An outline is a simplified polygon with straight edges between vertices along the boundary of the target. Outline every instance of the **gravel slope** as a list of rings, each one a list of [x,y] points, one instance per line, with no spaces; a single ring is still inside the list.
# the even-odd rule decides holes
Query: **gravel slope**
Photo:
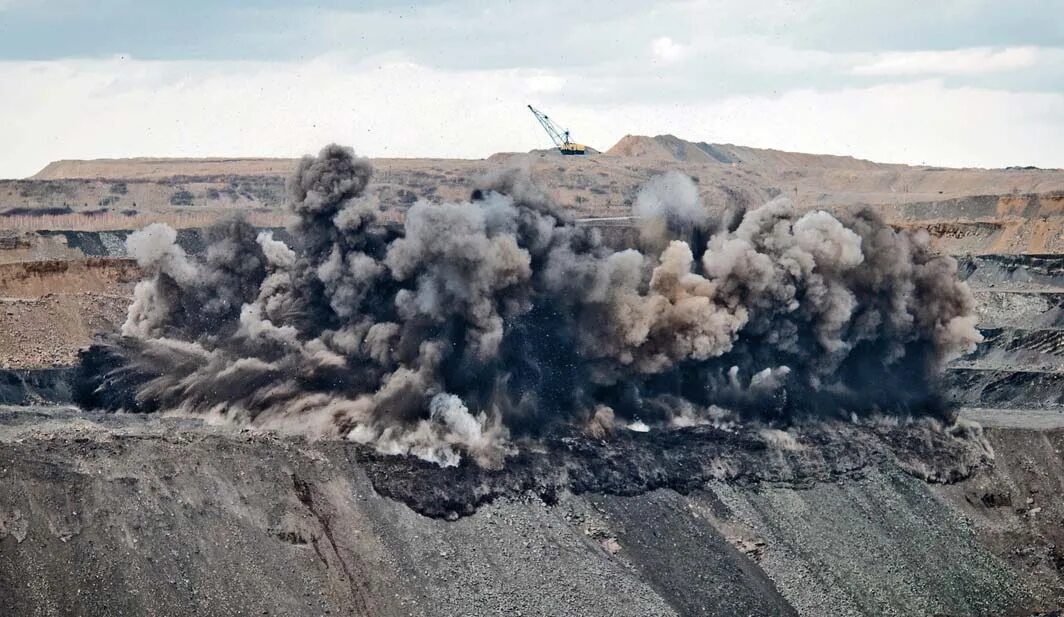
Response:
[[[0,604],[8,615],[820,615],[1002,614],[1045,604],[1021,583],[1022,564],[1010,564],[983,545],[963,514],[936,493],[941,490],[889,467],[826,483],[737,486],[713,482],[686,495],[664,489],[627,497],[561,493],[551,505],[532,495],[501,498],[456,521],[427,518],[375,492],[351,444],[292,440],[203,426],[192,420],[89,415],[50,408],[9,408],[0,414]]]

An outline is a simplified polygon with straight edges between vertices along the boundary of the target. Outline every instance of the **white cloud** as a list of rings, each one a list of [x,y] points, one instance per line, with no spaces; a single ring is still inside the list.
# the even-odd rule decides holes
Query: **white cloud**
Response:
[[[529,92],[538,94],[555,93],[559,92],[566,86],[566,79],[556,74],[544,73],[528,77],[525,82]]]
[[[1039,49],[1032,47],[1010,47],[1001,49],[973,48],[939,51],[886,52],[878,54],[870,61],[853,67],[852,73],[859,75],[969,75],[1004,71],[1030,67],[1039,61]]]
[[[524,105],[532,101],[573,130],[574,138],[604,150],[623,135],[671,133],[690,139],[826,153],[849,154],[880,161],[985,166],[1020,164],[1064,167],[1064,94],[1015,92],[951,87],[935,80],[848,89],[787,91],[777,96],[752,96],[678,101],[653,99],[635,105],[618,99],[591,106],[572,100],[569,85],[579,81],[580,74],[521,70],[445,71],[397,61],[351,65],[334,58],[292,63],[158,62],[123,59],[0,63],[0,83],[13,84],[0,99],[0,177],[26,177],[54,159],[143,156],[291,156],[315,151],[330,140],[350,145],[369,156],[484,157],[498,151],[525,151],[546,146],[545,138]]]
[[[651,46],[651,50],[654,57],[658,60],[667,63],[671,63],[681,60],[686,54],[686,48],[669,37],[660,37],[653,40]]]
[[[352,145],[361,153],[373,156],[436,156],[479,157],[503,150],[526,150],[543,146],[540,129],[524,106],[543,88],[531,71],[443,72],[403,62],[359,67],[323,60],[295,63],[158,62],[127,60],[0,63],[0,83],[19,84],[0,97],[0,117],[18,120],[0,122],[0,178],[33,174],[49,161],[59,158],[124,157],[142,155],[181,156],[291,156],[315,151],[332,140]]]

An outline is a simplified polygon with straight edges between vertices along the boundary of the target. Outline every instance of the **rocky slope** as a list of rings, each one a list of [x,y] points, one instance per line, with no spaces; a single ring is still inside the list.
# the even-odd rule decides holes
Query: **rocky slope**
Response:
[[[1064,321],[1061,306],[1064,301],[1064,255],[1007,256],[996,255],[962,259],[961,267],[979,302],[980,328],[985,339],[974,353],[955,362],[949,374],[949,382],[955,397],[964,404],[986,407],[1034,407],[1064,411]]]
[[[0,597],[13,615],[498,615],[732,615],[741,614],[806,615],[1004,615],[1039,609],[1060,601],[1060,574],[1052,565],[1052,537],[1037,524],[1042,498],[1027,502],[1028,485],[1009,487],[1011,466],[948,486],[929,485],[890,464],[866,465],[830,482],[791,481],[748,485],[713,480],[682,494],[666,488],[627,495],[562,491],[547,502],[534,493],[499,497],[456,521],[425,517],[401,502],[382,496],[366,469],[377,457],[350,443],[304,441],[202,426],[190,420],[87,415],[51,409],[22,409],[0,412]],[[989,435],[996,449],[1026,435],[1003,429]],[[1023,558],[1012,552],[1020,544],[1029,550]],[[1045,453],[1060,466],[1059,454]]]

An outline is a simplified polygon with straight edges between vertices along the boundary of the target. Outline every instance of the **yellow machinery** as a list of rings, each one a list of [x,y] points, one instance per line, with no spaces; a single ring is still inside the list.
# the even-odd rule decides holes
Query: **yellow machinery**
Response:
[[[533,114],[563,155],[582,155],[586,154],[586,146],[571,141],[569,131],[560,129],[548,116],[528,105],[529,109]]]

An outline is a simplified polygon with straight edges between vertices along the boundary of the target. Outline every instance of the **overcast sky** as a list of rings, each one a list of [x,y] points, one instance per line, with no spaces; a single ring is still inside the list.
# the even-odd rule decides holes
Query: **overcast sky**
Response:
[[[131,0],[0,0],[0,178],[29,176],[53,159],[139,156],[292,156],[315,150],[333,140],[371,156],[484,157],[498,151],[524,151],[550,144],[524,105],[538,106],[571,130],[575,139],[604,150],[626,134],[673,134],[691,140],[851,155],[882,161],[958,166],[1033,165],[1064,168],[1064,0],[1013,2],[871,0],[755,1],[544,0],[491,3],[471,0],[343,2],[328,0],[302,5],[276,0],[254,0],[219,8],[214,1],[154,2]]]

